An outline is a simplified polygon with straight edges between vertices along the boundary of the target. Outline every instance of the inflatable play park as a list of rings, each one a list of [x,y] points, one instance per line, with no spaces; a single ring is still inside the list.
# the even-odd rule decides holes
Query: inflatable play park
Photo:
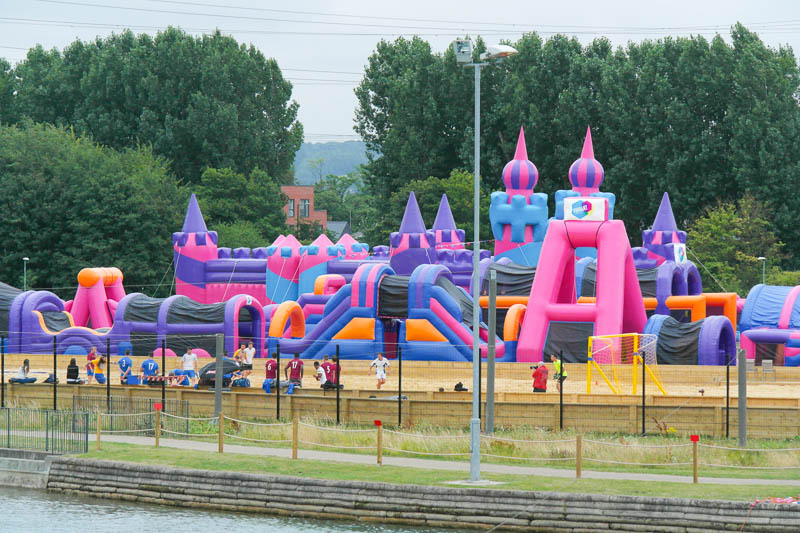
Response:
[[[473,328],[479,329],[481,355],[487,355],[490,328],[487,322],[489,273],[494,271],[497,282],[496,358],[506,362],[540,362],[559,352],[567,362],[586,362],[589,336],[639,333],[656,335],[659,364],[721,365],[735,360],[738,338],[749,359],[771,359],[778,365],[800,365],[800,287],[755,286],[745,300],[732,293],[703,293],[700,271],[687,256],[687,235],[676,224],[668,194],[664,193],[652,227],[643,231],[641,246],[631,248],[623,221],[614,218],[615,194],[600,191],[605,171],[595,156],[588,128],[582,151],[566,172],[571,188],[555,191],[551,217],[547,193],[535,192],[539,173],[528,157],[522,128],[514,157],[501,172],[505,190],[491,193],[489,210],[494,249],[469,250],[463,229],[457,228],[446,196],[442,197],[432,228],[427,227],[413,192],[409,196],[400,228],[389,236],[389,244],[371,247],[346,234],[334,243],[325,234],[304,246],[292,235],[281,235],[266,247],[233,249],[220,245],[217,233],[207,228],[196,197],[192,194],[181,230],[172,234],[176,295],[157,299],[141,293],[125,293],[122,272],[115,268],[87,268],[77,274],[78,287],[73,299],[65,301],[49,291],[25,291],[0,283],[0,323],[7,323],[9,352],[86,354],[92,347],[143,356],[165,345],[167,355],[180,354],[191,345],[201,356],[213,353],[216,333],[225,334],[225,349],[231,353],[242,342],[253,340],[259,357],[269,350],[309,358],[338,352],[341,358],[368,359],[380,351],[392,359],[400,349],[405,360],[472,361]],[[479,253],[481,299],[484,321],[472,324],[473,253]]]

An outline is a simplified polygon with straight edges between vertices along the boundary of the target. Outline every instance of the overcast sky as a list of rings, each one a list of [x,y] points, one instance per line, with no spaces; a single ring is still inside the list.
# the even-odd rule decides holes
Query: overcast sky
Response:
[[[558,32],[577,36],[583,43],[605,34],[615,45],[670,35],[701,34],[710,37],[719,33],[728,40],[730,26],[738,20],[757,32],[769,46],[787,45],[800,51],[800,1],[673,0],[669,1],[616,0],[596,1],[474,1],[408,0],[388,2],[377,0],[295,0],[291,2],[240,0],[0,0],[0,55],[15,62],[24,58],[27,49],[38,44],[61,49],[77,38],[87,41],[125,28],[153,34],[171,24],[197,35],[217,28],[241,42],[252,43],[267,56],[276,58],[285,75],[294,85],[294,98],[300,105],[299,118],[305,129],[307,142],[358,139],[352,129],[355,103],[354,90],[368,57],[379,40],[419,34],[429,41],[436,52],[445,49],[457,34],[482,34],[489,43],[504,39],[517,39],[523,32],[534,30],[546,37]]]

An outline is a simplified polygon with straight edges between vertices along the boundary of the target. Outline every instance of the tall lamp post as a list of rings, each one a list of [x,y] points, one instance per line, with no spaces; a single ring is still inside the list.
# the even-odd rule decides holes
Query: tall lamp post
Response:
[[[26,291],[27,289],[27,262],[29,261],[29,257],[24,257],[22,258],[23,262],[23,290]]]
[[[472,60],[472,43],[468,40],[457,40],[453,44],[456,61],[463,66],[474,68],[474,182],[473,217],[474,228],[473,247],[473,266],[472,287],[473,297],[472,344],[473,360],[472,417],[470,421],[470,481],[480,481],[480,405],[478,391],[480,387],[479,370],[481,362],[479,329],[480,323],[480,310],[479,301],[480,293],[479,280],[480,239],[479,235],[480,215],[480,69],[491,63]],[[480,59],[484,61],[505,58],[518,52],[515,48],[506,45],[488,46],[488,51],[481,54]]]
[[[761,261],[762,265],[762,284],[765,284],[765,271],[766,257],[757,257],[757,261]]]

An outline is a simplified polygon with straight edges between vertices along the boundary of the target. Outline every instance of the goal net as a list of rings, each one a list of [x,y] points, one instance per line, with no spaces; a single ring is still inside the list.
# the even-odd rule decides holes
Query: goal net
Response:
[[[658,336],[650,334],[621,334],[616,335],[590,336],[588,342],[587,392],[591,393],[593,385],[597,391],[609,389],[615,394],[637,394],[637,390],[641,387],[643,377],[651,382],[666,396],[658,369],[656,352]]]

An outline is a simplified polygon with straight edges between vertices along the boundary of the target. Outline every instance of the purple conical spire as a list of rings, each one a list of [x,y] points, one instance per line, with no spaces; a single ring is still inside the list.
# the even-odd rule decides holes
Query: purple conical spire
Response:
[[[182,232],[187,233],[207,232],[208,231],[196,197],[194,193],[192,193],[182,229]]]
[[[664,192],[659,208],[652,227],[653,230],[666,231],[672,231],[677,232],[678,230],[668,193]]]
[[[425,233],[426,229],[414,192],[412,191],[409,196],[404,215],[399,229],[399,233]]]
[[[437,230],[457,230],[451,210],[448,199],[446,194],[443,194],[440,203],[435,221],[432,229]]]

